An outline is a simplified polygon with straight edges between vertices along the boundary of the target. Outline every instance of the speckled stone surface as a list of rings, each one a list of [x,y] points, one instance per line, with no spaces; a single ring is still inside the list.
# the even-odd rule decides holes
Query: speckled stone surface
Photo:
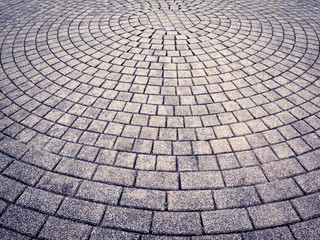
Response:
[[[124,0],[108,1],[102,0],[38,1],[1,0],[0,5],[0,237],[4,239],[132,239],[136,240],[263,239],[319,239],[320,191],[320,5],[319,1],[213,0]]]

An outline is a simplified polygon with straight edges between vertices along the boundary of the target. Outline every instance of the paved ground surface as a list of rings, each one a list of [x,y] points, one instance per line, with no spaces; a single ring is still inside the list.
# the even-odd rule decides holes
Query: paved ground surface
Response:
[[[319,38],[320,34],[320,1],[203,0],[187,1],[180,0],[76,1],[31,1],[1,0],[0,5],[0,81],[1,86],[0,105],[0,227],[0,239],[177,239],[320,239],[320,80]]]

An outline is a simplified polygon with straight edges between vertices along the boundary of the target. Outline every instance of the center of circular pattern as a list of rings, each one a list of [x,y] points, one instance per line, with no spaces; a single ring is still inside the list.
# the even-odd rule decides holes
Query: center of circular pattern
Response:
[[[188,13],[180,12],[169,10],[164,10],[156,9],[158,10],[151,11],[141,15],[138,18],[140,24],[150,29],[158,30],[171,31],[179,31],[187,29],[194,27],[201,22],[201,18],[192,13]]]

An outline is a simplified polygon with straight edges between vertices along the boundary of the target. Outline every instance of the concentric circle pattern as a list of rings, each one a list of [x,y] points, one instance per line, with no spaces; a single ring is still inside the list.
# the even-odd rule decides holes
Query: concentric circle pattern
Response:
[[[11,1],[5,0],[0,2],[0,130],[0,235],[7,239],[235,239],[319,239],[320,219],[320,80],[320,3],[316,0],[307,1],[183,0],[146,0],[112,1],[106,0],[72,1]]]

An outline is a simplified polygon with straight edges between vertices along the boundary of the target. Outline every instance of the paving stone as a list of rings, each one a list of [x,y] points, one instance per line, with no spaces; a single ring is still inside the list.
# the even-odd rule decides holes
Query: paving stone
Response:
[[[267,180],[265,176],[259,167],[246,167],[248,168],[243,168],[223,171],[223,175],[226,185],[226,186],[231,187],[241,186],[254,185],[260,183],[267,182]]]
[[[271,162],[277,160],[278,158],[275,154],[270,147],[265,147],[261,148],[258,148],[254,150],[254,152],[256,155],[258,159],[261,163]]]
[[[214,154],[225,153],[231,152],[231,148],[227,140],[225,139],[219,139],[215,140],[211,140],[210,143],[213,150]]]
[[[170,189],[174,190],[179,188],[178,175],[177,173],[163,172],[155,172],[139,171],[138,174],[136,182],[136,186],[139,187],[147,188],[152,189]]]
[[[132,153],[123,152],[119,152],[117,157],[116,160],[115,164],[116,166],[120,166],[129,168],[133,168],[134,164],[135,164],[136,154]]]
[[[0,201],[0,214],[2,214],[2,213],[5,209],[7,207],[7,203],[5,201],[1,200]]]
[[[243,209],[234,209],[230,210],[220,210],[204,212],[201,213],[202,219],[206,233],[211,234],[223,233],[227,233],[239,231],[245,231],[253,229],[247,212]]]
[[[316,150],[305,154],[298,157],[298,159],[302,166],[308,170],[309,171],[314,170],[320,167],[320,164],[318,160],[320,157],[320,150]]]
[[[0,235],[2,239],[3,240],[9,240],[13,239],[18,240],[27,240],[31,239],[31,238],[24,235],[19,234],[10,230],[2,228],[0,228]]]
[[[153,170],[155,169],[156,157],[157,156],[149,155],[145,155],[139,154],[136,161],[135,168],[135,169],[148,170]]]
[[[122,187],[107,184],[95,182],[87,181],[83,181],[80,186],[79,190],[77,192],[76,196],[82,198],[89,200],[91,200],[108,204],[116,204],[118,201],[120,197],[122,191]]]
[[[255,148],[263,147],[268,145],[268,143],[264,137],[261,133],[257,133],[255,134],[247,135],[245,136],[248,142],[251,147],[252,148],[257,149]]]
[[[236,155],[237,158],[241,167],[243,167],[254,166],[259,165],[258,159],[257,158],[253,151],[249,150],[251,151],[247,151],[237,152]]]
[[[268,179],[272,180],[290,177],[297,175],[304,172],[304,170],[298,162],[294,159],[285,159],[287,160],[282,160],[280,161],[263,164],[262,167],[268,178]]]
[[[279,159],[287,158],[295,156],[295,155],[291,148],[289,147],[287,143],[278,143],[280,144],[272,145],[272,148],[274,152],[275,152]]]
[[[55,171],[76,177],[90,179],[92,176],[96,167],[96,165],[92,163],[87,162],[73,159],[71,158],[63,158],[59,163],[55,169]]]
[[[104,205],[87,201],[69,198],[65,198],[58,210],[57,214],[64,217],[74,219],[81,221],[88,222],[94,224],[99,224],[99,223],[102,218],[102,217],[105,207]]]
[[[83,224],[68,220],[58,218],[54,217],[49,217],[46,223],[42,229],[39,235],[40,238],[51,239],[87,239],[90,233],[91,227],[88,225]]]
[[[19,198],[17,201],[17,204],[43,212],[51,214],[54,214],[59,206],[63,198],[62,196],[56,194],[33,188],[27,188]]]
[[[263,230],[252,231],[254,232],[243,233],[242,235],[245,240],[254,240],[258,239],[271,240],[275,239],[284,240],[293,240],[294,238],[291,233],[289,229],[286,227],[278,227],[280,228],[276,228]]]
[[[59,156],[45,152],[46,151],[41,151],[33,149],[29,149],[31,150],[27,152],[26,155],[23,156],[22,161],[30,163],[36,165],[36,166],[44,168],[48,170],[52,170],[56,165],[59,162],[60,158]]]
[[[132,150],[134,140],[133,139],[118,137],[114,146],[115,151],[116,150],[125,151],[131,151],[131,148]]]
[[[93,180],[98,181],[114,184],[126,186],[132,186],[134,182],[135,178],[135,171],[127,169],[105,166],[98,166],[97,170],[94,175]]]
[[[142,153],[150,154],[152,149],[153,143],[153,142],[149,140],[137,139],[136,139],[134,143],[134,146],[132,150],[133,152]]]
[[[71,196],[74,195],[80,183],[80,180],[75,178],[55,173],[48,172],[43,175],[43,176],[40,180],[37,185],[37,187],[53,192],[60,194],[67,195]]]
[[[116,157],[116,156],[118,152],[113,150],[101,149],[96,159],[96,162],[99,163],[113,165],[115,161]]]
[[[33,211],[27,209],[12,205],[13,206],[9,206],[0,218],[0,224],[9,228],[14,229],[14,230],[31,236],[35,236],[40,229],[41,227],[44,223],[46,219],[46,216],[37,212]]]
[[[256,191],[253,187],[238,187],[240,188],[215,190],[214,189],[213,194],[216,205],[218,209],[233,208],[242,207],[246,207],[254,205],[257,205],[261,203]]]
[[[157,210],[164,210],[164,205],[166,197],[166,196],[165,192],[161,191],[153,190],[137,189],[129,188],[125,188],[122,194],[120,205],[138,208],[152,209]]]
[[[23,182],[24,183],[28,184],[33,185],[37,182],[44,173],[44,171],[43,170],[33,166],[17,161],[14,161],[4,172],[4,174],[11,177]]]
[[[211,191],[206,190],[198,191],[191,190],[189,191],[169,191],[168,194],[168,210],[177,211],[187,211],[206,210],[210,210],[214,209],[214,205],[212,196]]]
[[[259,206],[256,206],[248,208],[249,213],[254,225],[257,229],[277,226],[282,225],[299,221],[299,218],[289,202],[278,202],[276,203],[272,203]]]
[[[3,138],[0,143],[0,150],[1,150],[11,156],[18,158],[22,157],[28,149],[26,145],[18,141],[8,138]]]
[[[189,237],[185,236],[173,236],[157,235],[142,235],[141,239],[144,240],[170,240],[168,239],[173,240],[189,240],[191,239],[190,235]]]
[[[174,156],[163,156],[159,155],[158,157],[157,155],[156,166],[156,170],[165,171],[175,171],[176,169],[176,165],[177,165],[176,161],[176,157]]]
[[[240,166],[235,155],[236,154],[230,153],[226,153],[228,154],[221,154],[217,155],[218,162],[221,169],[222,170],[236,168]]]
[[[251,148],[246,139],[244,138],[246,137],[235,137],[233,138],[229,138],[229,142],[234,152],[235,151],[242,151],[251,149]]]
[[[298,198],[291,200],[292,203],[295,208],[299,214],[304,220],[309,219],[313,217],[319,217],[320,213],[320,196],[319,192],[314,194]]]
[[[318,170],[316,171],[307,173],[294,177],[294,178],[299,186],[303,189],[302,190],[308,193],[313,193],[311,192],[319,191],[320,187],[320,177],[319,179],[320,170]]]
[[[104,217],[101,225],[114,228],[118,228],[137,232],[148,233],[150,229],[151,219],[151,213],[150,211],[125,208],[112,206],[108,206]]]
[[[179,156],[177,157],[178,169],[180,171],[196,171],[198,168],[198,163],[196,157],[192,156]]]
[[[284,200],[304,195],[300,189],[294,181],[290,178],[291,179],[286,179],[278,181],[270,182],[263,184],[256,185],[256,188],[263,201],[269,203],[267,202],[272,202]]]
[[[203,155],[204,154],[211,154],[212,152],[210,145],[207,141],[198,141],[196,142],[192,142],[192,147],[194,155],[195,154]]]
[[[216,157],[212,155],[205,155],[201,156],[198,156],[198,166],[200,171],[213,170],[219,170],[219,167],[217,163]]]
[[[98,148],[89,146],[84,146],[84,148],[83,146],[77,156],[77,158],[78,158],[91,162],[95,161],[97,155],[99,150]]]
[[[160,154],[167,155],[171,153],[171,142],[169,141],[154,141],[153,153],[156,154]]]
[[[238,240],[242,239],[241,235],[239,234],[221,234],[221,235],[199,236],[192,237],[192,240]]]
[[[61,155],[74,158],[75,157],[76,157],[79,152],[81,148],[81,145],[79,144],[74,143],[70,142],[67,142],[62,148],[60,152]]]
[[[106,134],[101,134],[95,143],[95,146],[99,147],[108,148],[112,148],[115,142],[116,138],[117,137],[112,135]]]
[[[0,176],[0,183],[1,181],[0,188],[0,198],[4,199],[10,202],[13,202],[23,191],[25,187],[25,185],[3,176]]]
[[[104,239],[115,240],[121,239],[130,240],[138,240],[140,236],[139,234],[122,231],[112,230],[114,229],[101,228],[95,227],[91,233],[90,236],[90,240],[106,240]]]
[[[284,140],[284,139],[280,133],[280,132],[274,129],[275,130],[270,130],[262,133],[267,140],[270,144],[274,144],[276,143],[283,142]]]
[[[181,188],[185,190],[194,189],[215,189],[224,187],[224,184],[220,173],[218,172],[183,172],[180,174],[181,184]]]
[[[154,214],[152,226],[152,232],[155,234],[163,234],[167,235],[171,234],[178,235],[200,235],[201,231],[200,214],[195,212],[155,212]]]
[[[290,229],[291,229],[295,238],[300,240],[305,239],[315,240],[319,238],[320,232],[320,218],[316,218],[311,220],[298,223],[291,225],[290,224]]]
[[[3,171],[14,159],[2,153],[0,153],[0,171]]]

